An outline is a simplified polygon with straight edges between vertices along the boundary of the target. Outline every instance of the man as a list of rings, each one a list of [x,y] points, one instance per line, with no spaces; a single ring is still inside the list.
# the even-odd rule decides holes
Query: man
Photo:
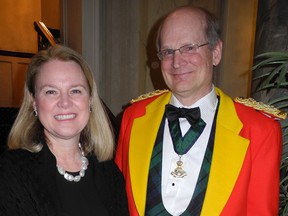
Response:
[[[222,52],[222,42],[219,35],[219,26],[215,17],[204,9],[186,6],[176,9],[165,18],[159,30],[158,46],[162,72],[165,81],[170,90],[156,92],[142,96],[136,100],[125,110],[122,121],[116,156],[116,162],[122,171],[126,179],[126,186],[129,202],[130,215],[228,215],[254,215],[277,215],[279,190],[279,170],[281,154],[281,129],[279,124],[271,114],[258,111],[248,106],[253,106],[254,102],[250,100],[240,100],[234,101],[213,85],[212,80],[213,68],[220,63]],[[184,116],[185,111],[169,106],[194,108],[194,115],[189,117]],[[178,113],[182,114],[179,119],[175,117]]]

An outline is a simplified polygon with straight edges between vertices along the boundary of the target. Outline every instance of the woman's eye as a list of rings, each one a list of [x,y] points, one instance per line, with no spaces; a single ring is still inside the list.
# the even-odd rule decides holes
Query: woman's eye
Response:
[[[46,94],[54,94],[57,93],[53,90],[48,90],[47,89]]]
[[[80,94],[82,92],[80,90],[76,89],[75,89],[71,91],[73,94]]]

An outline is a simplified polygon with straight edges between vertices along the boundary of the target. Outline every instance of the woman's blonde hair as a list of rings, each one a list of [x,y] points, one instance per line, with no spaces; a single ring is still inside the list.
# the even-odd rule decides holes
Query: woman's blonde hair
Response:
[[[38,118],[34,116],[34,111],[32,102],[32,98],[35,94],[35,84],[37,77],[41,70],[42,65],[52,60],[73,61],[77,63],[82,69],[83,73],[86,78],[89,87],[90,93],[91,110],[88,123],[81,133],[80,140],[85,154],[92,152],[96,155],[99,161],[103,161],[112,159],[114,151],[114,139],[110,122],[101,100],[98,95],[95,81],[92,73],[87,63],[80,54],[69,48],[61,45],[55,45],[45,50],[41,51],[32,58],[30,64],[28,65],[24,90],[24,94],[23,101],[16,119],[12,127],[8,140],[8,147],[11,149],[16,149],[21,148],[26,149],[32,152],[39,152],[42,148],[43,144],[46,140],[43,127]]]

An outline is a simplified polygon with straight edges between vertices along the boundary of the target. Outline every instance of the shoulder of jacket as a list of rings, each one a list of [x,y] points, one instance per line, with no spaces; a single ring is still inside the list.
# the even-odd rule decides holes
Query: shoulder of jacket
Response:
[[[251,107],[259,111],[265,115],[271,118],[273,118],[277,120],[283,120],[287,118],[287,113],[283,111],[282,111],[275,107],[271,105],[268,105],[262,102],[259,102],[251,98],[235,97],[234,101],[244,105],[248,107]]]
[[[163,89],[165,90],[155,90],[155,91],[144,94],[141,95],[136,98],[135,98],[130,101],[130,104],[135,103],[135,102],[150,98],[152,98],[152,97],[160,95],[164,93],[169,92],[169,90],[167,89]]]

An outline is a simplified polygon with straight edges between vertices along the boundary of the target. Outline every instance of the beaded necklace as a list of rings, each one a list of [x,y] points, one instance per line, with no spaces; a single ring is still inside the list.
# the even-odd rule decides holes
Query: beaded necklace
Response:
[[[66,170],[58,165],[57,166],[58,172],[62,175],[63,175],[66,180],[72,182],[72,181],[77,182],[78,182],[82,179],[81,178],[85,176],[85,171],[87,170],[88,166],[89,163],[87,158],[84,156],[84,152],[80,143],[78,144],[81,154],[81,168],[78,175],[74,176],[66,172]]]

